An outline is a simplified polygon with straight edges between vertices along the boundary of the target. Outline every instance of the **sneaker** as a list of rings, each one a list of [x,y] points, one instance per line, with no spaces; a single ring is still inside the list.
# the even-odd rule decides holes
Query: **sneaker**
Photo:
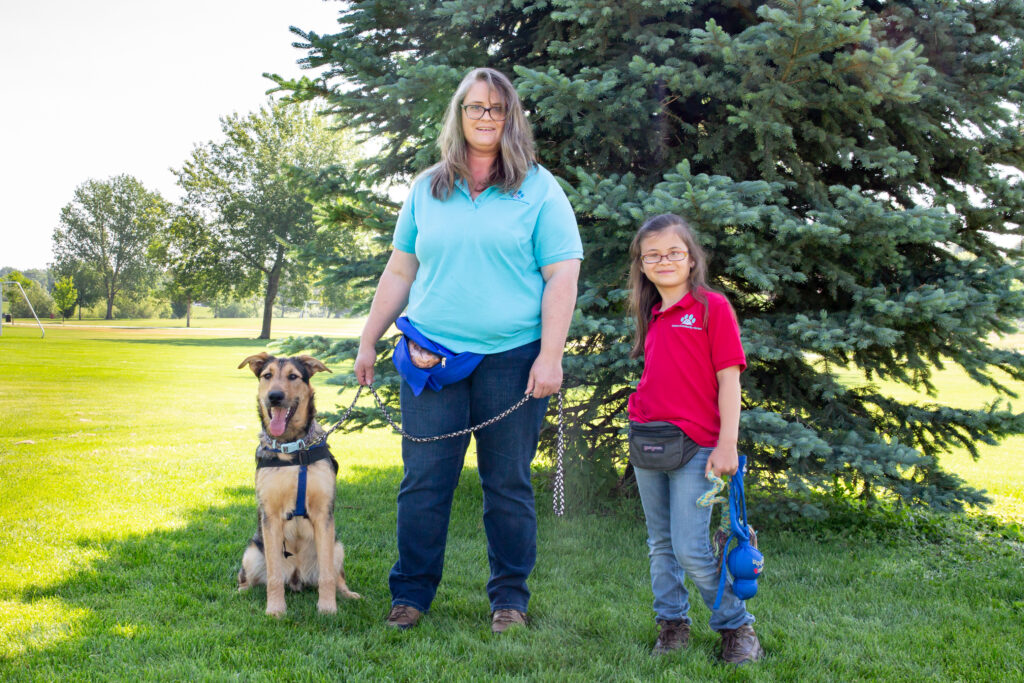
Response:
[[[748,623],[736,629],[719,631],[722,639],[721,650],[721,657],[725,662],[740,665],[750,662],[756,662],[764,658],[765,654],[753,629]]]
[[[514,625],[526,625],[526,614],[518,610],[506,608],[495,610],[492,614],[492,624],[491,629],[493,633],[498,634],[505,632],[510,627]]]
[[[419,610],[408,605],[399,604],[392,607],[386,618],[386,625],[390,627],[404,630],[415,626],[422,614]]]
[[[659,626],[659,634],[652,650],[652,655],[662,655],[678,650],[684,649],[689,645],[690,627],[684,620],[668,620],[656,619]]]

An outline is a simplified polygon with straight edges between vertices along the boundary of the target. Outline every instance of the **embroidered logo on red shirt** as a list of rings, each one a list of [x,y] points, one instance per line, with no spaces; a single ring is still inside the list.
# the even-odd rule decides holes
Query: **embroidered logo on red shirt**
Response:
[[[687,314],[682,316],[678,324],[672,325],[672,327],[675,327],[700,331],[702,328],[696,325],[697,319],[693,314]]]

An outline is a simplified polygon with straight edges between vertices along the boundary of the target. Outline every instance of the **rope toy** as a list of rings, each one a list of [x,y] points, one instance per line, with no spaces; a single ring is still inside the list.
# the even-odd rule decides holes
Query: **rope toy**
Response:
[[[763,555],[756,547],[756,534],[747,522],[743,476],[746,464],[746,456],[740,454],[738,470],[729,483],[729,526],[726,528],[726,518],[723,513],[721,527],[715,534],[716,546],[721,542],[720,551],[726,558],[722,564],[718,592],[713,606],[716,610],[720,605],[726,582],[726,568],[733,578],[732,589],[737,598],[745,600],[755,597],[757,590],[757,580],[763,571],[764,561]],[[697,504],[702,507],[709,507],[719,502],[724,504],[726,500],[718,495],[725,487],[724,480],[708,471],[707,477],[714,487],[700,497]],[[733,538],[737,539],[737,545],[732,550],[728,550]],[[725,536],[724,543],[720,541],[719,535]]]

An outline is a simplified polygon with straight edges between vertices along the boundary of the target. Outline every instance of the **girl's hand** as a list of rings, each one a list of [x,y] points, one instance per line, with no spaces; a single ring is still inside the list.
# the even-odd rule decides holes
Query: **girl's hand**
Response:
[[[738,455],[737,448],[735,443],[728,444],[720,442],[713,450],[708,459],[705,471],[705,477],[708,472],[713,472],[716,476],[721,477],[725,475],[732,475],[736,473],[738,469]]]
[[[525,393],[532,394],[534,398],[543,398],[557,393],[561,386],[563,375],[561,357],[553,358],[540,354],[535,360],[530,371],[527,388]]]

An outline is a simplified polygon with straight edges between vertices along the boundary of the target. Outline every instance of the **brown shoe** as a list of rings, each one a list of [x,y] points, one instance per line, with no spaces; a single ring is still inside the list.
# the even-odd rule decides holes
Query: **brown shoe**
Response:
[[[722,659],[729,663],[740,665],[749,662],[760,661],[765,656],[765,652],[761,646],[753,629],[748,623],[736,629],[719,631],[722,637],[721,654]]]
[[[659,626],[659,634],[652,650],[652,655],[661,655],[670,653],[677,650],[685,649],[689,645],[690,627],[684,620],[668,620],[656,619]]]
[[[386,618],[386,625],[390,627],[404,630],[415,626],[422,614],[419,610],[408,605],[403,605],[399,604],[392,607]]]
[[[492,613],[492,624],[491,629],[493,633],[498,634],[505,632],[510,627],[514,625],[526,625],[526,614],[518,610],[505,608],[496,610]]]

